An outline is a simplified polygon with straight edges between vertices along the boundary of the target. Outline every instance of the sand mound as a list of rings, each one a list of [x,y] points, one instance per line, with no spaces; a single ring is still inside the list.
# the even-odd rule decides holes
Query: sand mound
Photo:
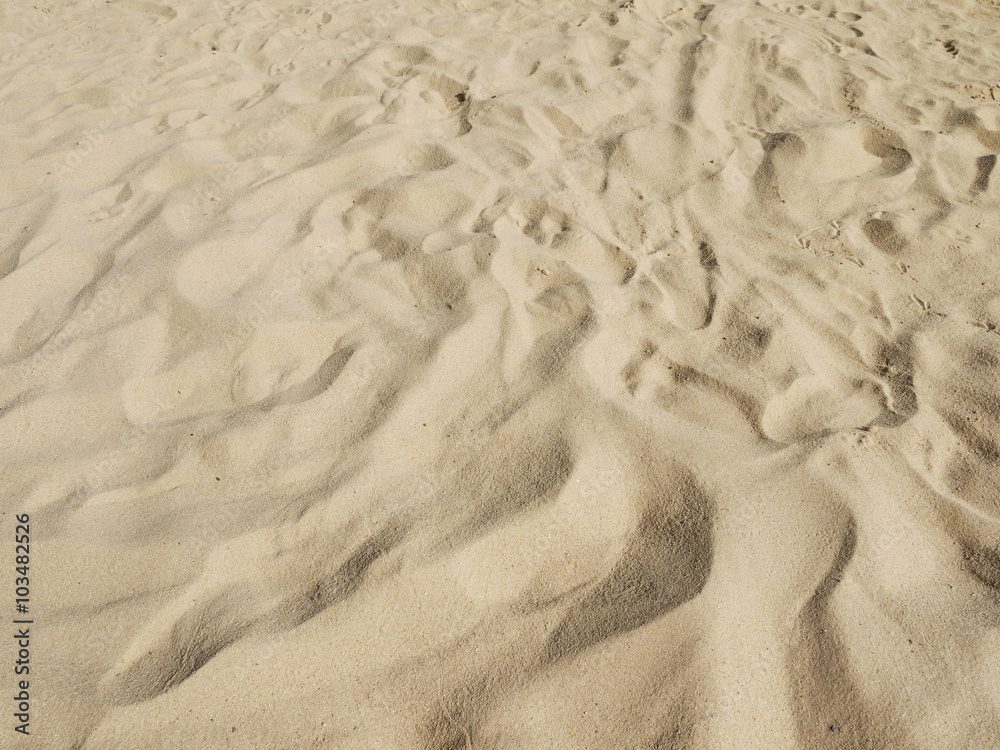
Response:
[[[32,528],[33,702],[31,748],[218,748],[457,749],[878,748],[939,750],[1000,747],[1000,181],[1000,6],[991,0],[774,2],[427,0],[342,2],[52,0],[0,10],[0,201],[0,442],[4,519],[29,512]]]

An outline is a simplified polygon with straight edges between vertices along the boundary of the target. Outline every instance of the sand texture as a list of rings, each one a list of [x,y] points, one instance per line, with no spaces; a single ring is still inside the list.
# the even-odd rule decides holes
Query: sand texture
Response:
[[[11,0],[0,5],[0,497],[3,513],[1,611],[12,613],[14,514],[31,515],[31,738],[12,732],[13,644],[5,639],[1,746],[37,750],[836,750],[995,750],[1000,747],[1000,174],[1000,3],[995,0],[824,0],[808,5],[765,1],[411,0]]]

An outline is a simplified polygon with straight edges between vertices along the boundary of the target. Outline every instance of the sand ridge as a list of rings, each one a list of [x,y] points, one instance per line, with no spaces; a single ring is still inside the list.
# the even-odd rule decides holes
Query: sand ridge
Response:
[[[592,748],[1000,748],[1000,273],[996,255],[1000,224],[1000,6],[991,0],[778,2],[421,0],[342,2],[57,0],[0,9],[0,468],[4,517],[30,512],[35,536],[36,685],[33,748]]]

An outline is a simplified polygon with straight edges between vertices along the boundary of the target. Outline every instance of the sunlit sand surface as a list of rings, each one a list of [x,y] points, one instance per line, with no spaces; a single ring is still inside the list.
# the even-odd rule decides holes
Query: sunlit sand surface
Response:
[[[6,540],[14,513],[30,513],[32,529],[32,736],[15,747],[68,749],[597,750],[963,750],[1000,748],[1000,154],[1000,4],[991,0],[822,0],[811,5],[733,0],[310,2],[246,0],[41,0],[3,5],[0,20],[0,471]]]

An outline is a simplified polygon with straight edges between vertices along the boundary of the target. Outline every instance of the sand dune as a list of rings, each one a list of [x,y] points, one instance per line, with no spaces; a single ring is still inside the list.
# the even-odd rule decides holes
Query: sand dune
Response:
[[[810,5],[764,1],[303,0],[49,0],[0,8],[0,470],[6,538],[17,514],[31,514],[33,651],[31,738],[3,729],[17,748],[633,749],[766,748],[942,749],[1000,748],[1000,184],[1000,5],[993,0],[821,0]]]

